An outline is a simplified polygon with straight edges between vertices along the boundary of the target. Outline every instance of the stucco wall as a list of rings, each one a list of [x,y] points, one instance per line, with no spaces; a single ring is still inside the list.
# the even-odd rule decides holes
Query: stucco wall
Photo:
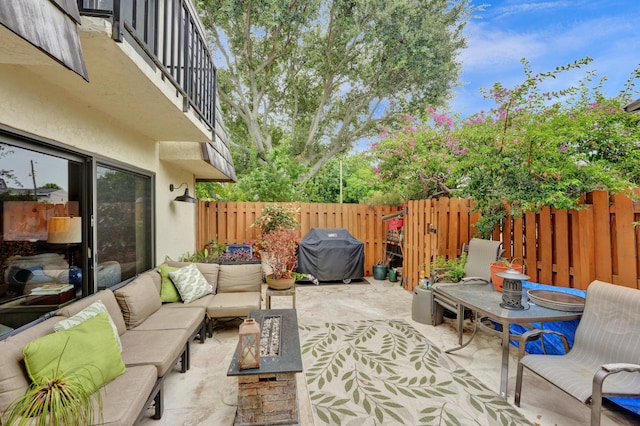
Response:
[[[63,90],[21,66],[1,65],[0,70],[0,123],[7,126],[93,154],[116,160],[156,174],[156,257],[159,264],[168,255],[173,258],[195,249],[195,205],[172,201],[179,193],[169,191],[169,184],[179,185],[182,181],[189,184],[190,193],[194,194],[194,178],[192,174],[176,171],[161,165],[158,159],[158,143],[138,133],[132,128],[123,127],[114,119],[99,112],[76,99],[69,97]],[[81,80],[78,76],[78,84],[89,84]]]

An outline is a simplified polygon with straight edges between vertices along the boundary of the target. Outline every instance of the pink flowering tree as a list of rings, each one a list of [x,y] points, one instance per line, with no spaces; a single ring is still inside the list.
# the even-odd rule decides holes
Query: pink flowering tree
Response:
[[[442,196],[467,196],[475,200],[477,210],[482,214],[477,231],[487,237],[506,215],[506,205],[515,216],[525,211],[536,211],[545,206],[556,208],[573,208],[579,204],[581,194],[596,189],[618,192],[636,185],[640,180],[637,165],[640,159],[640,114],[628,114],[621,109],[628,101],[633,78],[628,82],[627,92],[608,100],[601,92],[601,82],[593,83],[596,74],[590,72],[575,86],[558,90],[544,90],[559,73],[576,72],[592,60],[587,58],[547,73],[533,74],[527,62],[523,61],[525,77],[523,82],[509,89],[497,83],[484,94],[495,102],[495,107],[463,119],[439,114],[428,106],[421,118],[406,117],[392,130],[384,130],[380,141],[371,151],[380,178],[386,182],[387,190],[405,193],[407,199],[431,198]]]

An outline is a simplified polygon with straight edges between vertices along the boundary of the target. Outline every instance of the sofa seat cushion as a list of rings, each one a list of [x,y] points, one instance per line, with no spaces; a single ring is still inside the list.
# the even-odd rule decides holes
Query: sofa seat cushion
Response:
[[[123,345],[123,350],[122,355],[124,362],[127,367],[140,365],[154,365],[157,370],[157,376],[162,377],[173,367],[181,353],[185,350],[187,341],[190,337],[186,330],[179,330],[130,330],[121,337]]]
[[[124,373],[125,367],[106,312],[102,312],[69,329],[47,335],[32,341],[23,348],[24,362],[29,376],[36,385],[40,385],[55,377],[58,370],[68,379],[82,384],[85,389],[94,392],[120,375]]]
[[[127,329],[132,329],[139,325],[162,306],[159,289],[156,285],[153,275],[158,276],[157,271],[150,271],[142,274],[126,285],[116,290],[114,293],[122,312]]]
[[[95,424],[102,424],[106,426],[110,426],[133,425],[139,415],[145,407],[145,403],[152,391],[157,379],[157,371],[155,367],[150,365],[138,366],[128,367],[125,373],[114,380],[101,389],[102,411],[102,419],[97,418],[99,413],[97,401],[94,404]]]
[[[238,265],[220,265],[217,293],[240,292],[260,292],[262,288],[262,264],[240,264]]]
[[[159,330],[173,330],[171,329],[186,330],[191,335],[198,330],[205,318],[205,309],[196,307],[181,309],[171,309],[163,307],[147,318],[143,323],[131,330],[132,331]]]
[[[65,307],[58,311],[58,315],[70,318],[97,301],[101,301],[106,308],[112,321],[116,325],[119,335],[121,335],[126,332],[127,328],[119,305],[113,292],[107,289],[87,297],[81,299]]]
[[[240,292],[238,293],[219,293],[215,295],[207,308],[207,315],[211,318],[245,317],[253,310],[259,310],[261,307],[261,292]]]
[[[186,304],[182,302],[176,302],[164,303],[161,308],[194,308],[192,307],[202,308],[204,312],[208,306],[211,302],[214,296],[213,294],[209,294],[190,303]]]
[[[215,292],[213,288],[204,277],[195,264],[191,264],[169,273],[169,276],[177,288],[181,298],[184,303],[187,304],[209,294]]]

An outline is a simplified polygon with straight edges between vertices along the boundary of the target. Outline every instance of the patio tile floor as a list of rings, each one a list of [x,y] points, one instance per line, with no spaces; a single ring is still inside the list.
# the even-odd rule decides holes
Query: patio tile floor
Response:
[[[212,425],[219,426],[232,425],[236,411],[237,393],[237,378],[225,376],[237,342],[239,321],[235,321],[222,328],[216,329],[214,336],[202,344],[196,342],[192,346],[191,368],[185,375],[175,371],[168,376],[165,382],[165,408],[162,420],[143,419],[141,426],[178,425]],[[354,320],[379,319],[394,319],[405,320],[443,350],[457,345],[457,336],[454,325],[449,319],[437,327],[421,324],[411,319],[411,308],[413,293],[405,290],[397,284],[366,277],[369,284],[356,282],[348,284],[297,285],[296,305],[299,324],[305,325],[329,322],[346,322]],[[576,426],[589,424],[590,412],[588,408],[545,381],[526,373],[520,410],[532,423],[544,426],[549,425]],[[493,390],[498,393],[500,376],[500,342],[499,337],[480,332],[468,347],[449,356]],[[297,374],[301,424],[305,426],[314,424],[303,375]],[[640,419],[605,407],[603,411],[602,425],[636,425]],[[512,346],[509,370],[510,375],[508,400],[513,404],[517,349]],[[291,308],[291,298],[273,298],[272,309]]]

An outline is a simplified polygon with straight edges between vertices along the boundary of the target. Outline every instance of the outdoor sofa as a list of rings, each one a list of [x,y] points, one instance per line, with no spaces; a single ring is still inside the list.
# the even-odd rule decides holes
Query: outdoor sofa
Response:
[[[190,345],[197,337],[204,343],[207,333],[207,325],[216,319],[248,315],[249,311],[261,308],[262,266],[258,264],[236,265],[196,264],[167,262],[159,267],[141,274],[131,281],[84,298],[10,334],[0,344],[0,412],[4,412],[11,402],[25,393],[31,383],[26,367],[26,361],[33,368],[34,360],[44,353],[52,353],[49,339],[54,339],[67,333],[75,333],[72,338],[85,350],[72,361],[78,363],[93,362],[102,364],[103,360],[94,360],[95,352],[108,359],[107,383],[100,388],[102,405],[102,418],[96,418],[94,422],[107,425],[131,425],[143,417],[150,406],[154,405],[153,419],[162,417],[164,377],[179,366],[182,374],[190,368]],[[178,271],[194,273],[193,266],[199,273],[194,279],[187,273],[182,278],[187,284],[187,300],[165,302],[168,284],[166,274]],[[79,316],[84,322],[59,333],[53,331],[56,324],[78,320]],[[97,305],[99,314],[86,314],[95,310]],[[112,325],[107,334],[105,324]],[[200,287],[191,285],[196,281],[200,282]],[[201,279],[206,280],[207,290]]]

